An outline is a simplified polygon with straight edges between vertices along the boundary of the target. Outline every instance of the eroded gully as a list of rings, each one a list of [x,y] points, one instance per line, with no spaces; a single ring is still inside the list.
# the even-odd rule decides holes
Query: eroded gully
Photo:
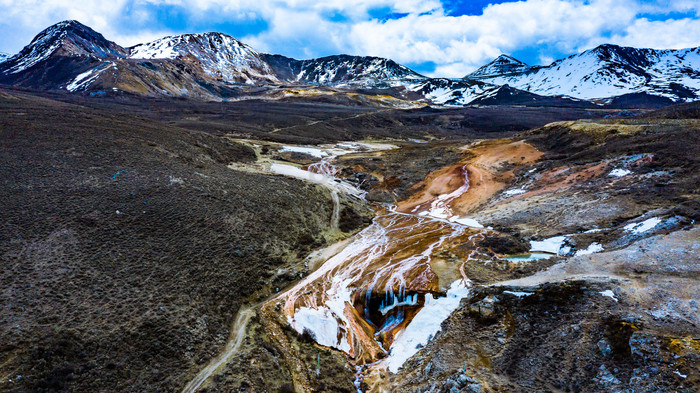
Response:
[[[471,201],[468,194],[479,193],[479,187],[471,187],[469,180],[470,173],[482,173],[486,170],[461,163],[443,175],[444,187],[432,197],[398,209],[394,205],[378,204],[374,206],[376,214],[372,224],[357,234],[340,250],[328,259],[315,271],[289,289],[258,305],[263,323],[282,353],[291,372],[296,392],[309,392],[309,382],[303,365],[295,355],[279,325],[287,323],[300,333],[307,331],[319,345],[345,352],[358,370],[356,385],[360,386],[364,377],[379,373],[394,372],[438,331],[442,322],[458,307],[460,300],[469,293],[470,282],[464,271],[464,264],[481,257],[479,243],[488,231],[472,220],[457,213],[462,205]],[[364,195],[349,184],[332,177],[339,171],[331,164],[332,158],[326,158],[302,173],[298,168],[273,167],[273,172],[307,179],[330,187],[337,208],[337,192],[356,195]],[[217,369],[229,359],[239,346],[249,317],[242,319],[240,312],[236,323],[243,322],[222,354],[210,363],[183,392],[193,392]],[[456,260],[442,256],[442,252],[458,245],[466,257]],[[333,225],[337,226],[337,211],[333,212]]]

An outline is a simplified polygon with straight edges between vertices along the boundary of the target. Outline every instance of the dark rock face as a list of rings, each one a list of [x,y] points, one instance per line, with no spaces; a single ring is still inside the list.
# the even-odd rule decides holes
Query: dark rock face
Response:
[[[395,378],[394,389],[410,392],[443,392],[502,391],[517,392],[558,390],[563,391],[611,392],[627,389],[636,391],[693,392],[692,383],[673,371],[686,370],[696,357],[676,349],[669,350],[673,340],[644,324],[643,319],[619,304],[599,294],[606,288],[597,284],[578,282],[561,283],[526,289],[495,289],[479,288],[443,325],[443,331],[426,348],[425,355],[415,357],[404,365],[403,369]]]
[[[349,207],[345,207],[340,211],[339,222],[339,229],[344,232],[351,232],[356,230],[364,225],[368,224],[370,220],[362,216],[356,211]]]

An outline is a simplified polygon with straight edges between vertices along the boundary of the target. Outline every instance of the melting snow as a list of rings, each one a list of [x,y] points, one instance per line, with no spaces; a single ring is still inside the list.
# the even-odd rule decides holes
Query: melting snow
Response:
[[[569,252],[569,247],[564,246],[564,242],[567,240],[567,236],[558,236],[546,239],[540,241],[530,241],[531,248],[530,252],[538,251],[543,252],[554,254],[565,254]]]
[[[336,191],[353,195],[359,197],[363,196],[364,192],[358,189],[351,184],[323,174],[309,172],[295,166],[277,163],[272,163],[270,169],[273,173],[293,177],[326,186]]]
[[[474,219],[468,218],[462,218],[454,216],[456,217],[450,217],[449,221],[457,223],[466,226],[476,228],[480,228],[478,229],[484,228],[484,226]]]
[[[302,307],[295,311],[294,319],[289,321],[291,326],[301,334],[305,329],[309,330],[314,336],[316,342],[323,346],[336,348],[340,350],[348,352],[350,348],[346,340],[342,338],[337,318],[331,311],[325,308],[317,309]]]
[[[632,173],[632,172],[626,169],[620,169],[619,168],[612,170],[609,174],[609,176],[616,177],[623,177],[628,175]]]
[[[575,253],[576,256],[583,255],[593,254],[594,253],[603,251],[604,249],[600,243],[594,242],[589,245],[587,249],[583,250],[580,250]]]
[[[404,306],[414,306],[418,304],[418,293],[413,295],[407,295],[403,300],[399,300],[399,297],[396,296],[392,296],[392,303],[386,305],[382,303],[382,305],[378,310],[385,316],[388,312],[397,307]]]
[[[609,297],[615,301],[617,302],[618,300],[615,296],[614,292],[611,290],[604,290],[606,291],[599,292],[602,296]]]
[[[662,221],[658,217],[654,217],[644,221],[640,223],[634,223],[626,225],[624,228],[625,231],[632,232],[636,234],[640,234],[645,232],[653,228]]]
[[[522,189],[512,189],[504,192],[503,193],[504,195],[509,197],[512,196],[522,194],[527,192],[526,190]]]
[[[386,364],[391,372],[396,373],[403,363],[413,355],[418,352],[419,348],[427,344],[434,335],[439,332],[441,323],[458,307],[461,300],[469,294],[469,290],[464,284],[461,279],[452,283],[446,297],[435,298],[430,294],[426,295],[424,307],[419,311],[409,325],[397,335],[396,339],[391,347],[389,356],[385,360]]]
[[[508,294],[515,296],[519,298],[530,296],[534,294],[535,293],[529,292],[511,291],[505,290],[507,291],[503,291],[503,293]]]
[[[520,263],[534,261],[544,259],[548,259],[552,257],[552,254],[542,253],[527,253],[529,254],[517,255],[513,255],[509,257],[505,258],[505,260],[516,263]]]
[[[302,153],[310,155],[319,158],[329,155],[327,152],[319,148],[308,147],[296,146],[285,146],[279,151],[285,151]]]

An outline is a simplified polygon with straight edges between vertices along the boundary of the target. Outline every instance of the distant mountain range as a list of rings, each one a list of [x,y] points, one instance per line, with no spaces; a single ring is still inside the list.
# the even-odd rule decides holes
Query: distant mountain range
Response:
[[[12,56],[0,55],[0,84],[42,90],[65,90],[95,95],[128,93],[151,96],[170,96],[222,100],[240,95],[242,87],[277,88],[288,86],[325,86],[342,89],[387,90],[440,105],[541,105],[574,106],[617,105],[632,103],[637,106],[663,106],[674,102],[697,100],[700,93],[700,48],[677,50],[642,49],[605,45],[556,61],[548,66],[530,66],[505,54],[461,79],[429,78],[391,60],[377,57],[338,55],[300,61],[280,55],[261,53],[232,37],[221,33],[186,34],[166,37],[152,42],[124,48],[77,21],[65,21],[47,28],[18,53]]]
[[[602,45],[594,49],[556,61],[548,66],[531,67],[511,57],[502,56],[491,63],[466,76],[464,78],[500,85],[505,85],[543,95],[562,95],[588,100],[594,100],[635,93],[646,93],[675,100],[695,100],[700,89],[700,48],[668,50],[640,49],[610,45]]]

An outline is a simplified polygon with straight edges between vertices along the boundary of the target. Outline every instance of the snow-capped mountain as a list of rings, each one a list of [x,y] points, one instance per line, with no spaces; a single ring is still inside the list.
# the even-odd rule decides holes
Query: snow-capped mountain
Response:
[[[76,21],[64,21],[50,27],[38,34],[30,44],[25,47],[17,54],[4,61],[2,71],[8,74],[16,74],[28,69],[53,56],[72,57],[88,57],[104,59],[115,59],[125,57],[126,51],[115,43],[107,40],[100,34]]]
[[[72,82],[94,80],[94,76],[91,72],[89,79],[87,72],[97,68],[103,69],[107,66],[126,57],[127,51],[120,46],[106,39],[100,34],[76,21],[64,21],[50,27],[38,34],[31,42],[18,53],[0,63],[0,84],[45,90],[68,89]]]
[[[532,105],[591,105],[585,99],[612,106],[666,106],[673,101],[692,101],[700,96],[700,48],[677,50],[639,49],[605,45],[557,61],[548,66],[530,66],[505,54],[461,79],[427,78],[389,59],[375,57],[339,55],[303,60],[299,60],[280,55],[261,53],[232,37],[221,33],[186,34],[167,37],[125,49],[76,21],[65,21],[47,28],[18,53],[5,59],[0,55],[0,84],[44,90],[65,90],[99,95],[116,92],[155,96],[177,96],[219,100],[248,94],[241,84],[266,89],[289,85],[316,86],[361,90],[382,89],[412,99],[422,99],[437,105],[503,104]]]
[[[129,59],[167,59],[194,60],[200,65],[205,72],[215,78],[226,82],[251,83],[264,81],[269,82],[280,82],[269,65],[261,58],[261,54],[234,38],[223,33],[205,33],[201,34],[189,34],[167,37],[148,43],[139,45],[129,48]]]
[[[263,54],[230,36],[220,33],[187,34],[167,37],[128,48],[123,48],[76,21],[66,21],[47,28],[19,53],[0,65],[0,84],[51,90],[100,93],[108,91],[120,91],[145,95],[187,96],[209,99],[222,99],[231,95],[235,84],[262,85],[279,85],[284,84],[340,86],[358,88],[386,87],[411,83],[426,78],[388,59],[342,55],[306,60],[298,60],[278,55]]]
[[[502,76],[526,71],[530,69],[530,66],[510,56],[503,54],[491,62],[468,75],[467,78],[476,79],[497,76]]]
[[[592,103],[567,97],[556,97],[544,96],[528,92],[505,85],[501,86],[470,79],[457,80],[441,78],[433,78],[424,80],[410,86],[409,89],[420,94],[434,104],[449,106],[480,105],[514,105],[537,106],[582,107],[594,107]]]
[[[700,93],[700,48],[669,50],[641,49],[611,45],[604,45],[557,61],[546,67],[526,67],[514,72],[509,67],[498,73],[498,67],[491,67],[484,72],[485,67],[465,77],[499,85],[506,85],[541,95],[560,96],[569,96],[581,99],[595,100],[637,93],[646,93],[653,96],[666,97],[676,101],[696,99]]]
[[[6,53],[0,53],[0,63],[4,62],[5,61],[11,57],[11,55]]]
[[[298,60],[279,55],[265,55],[265,59],[273,68],[280,78],[298,83],[340,86],[367,87],[384,87],[402,85],[427,78],[412,70],[389,59],[363,56],[338,55],[306,60]]]

